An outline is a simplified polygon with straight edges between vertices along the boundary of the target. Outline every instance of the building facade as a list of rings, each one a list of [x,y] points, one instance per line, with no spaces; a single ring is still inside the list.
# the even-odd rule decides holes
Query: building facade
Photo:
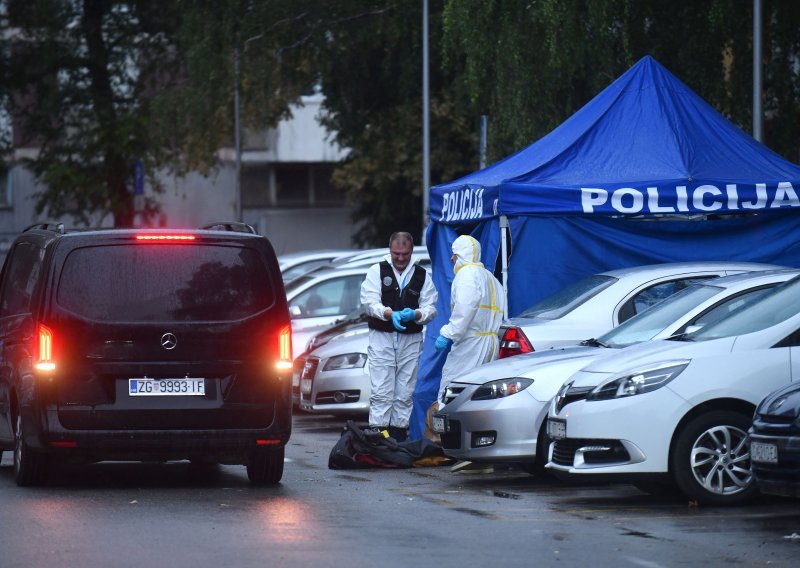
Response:
[[[161,215],[157,222],[159,226],[178,228],[198,227],[212,222],[237,220],[237,204],[241,202],[241,220],[254,226],[259,233],[269,237],[278,254],[320,248],[346,248],[351,246],[355,230],[344,195],[332,187],[330,178],[336,163],[346,156],[346,151],[336,146],[318,120],[323,99],[321,93],[301,98],[300,104],[292,107],[292,117],[265,131],[243,131],[242,143],[240,195],[237,198],[236,154],[231,147],[219,151],[219,166],[206,177],[194,172],[181,178],[162,173],[163,193],[155,194],[149,186],[144,185],[144,194],[155,198],[161,206]],[[14,161],[0,166],[0,259],[4,255],[16,235],[26,227],[37,222],[63,223],[69,227],[75,225],[71,218],[53,218],[34,213],[34,196],[40,189],[34,175],[19,162],[31,149],[18,149]],[[111,216],[93,220],[94,226],[112,226]]]

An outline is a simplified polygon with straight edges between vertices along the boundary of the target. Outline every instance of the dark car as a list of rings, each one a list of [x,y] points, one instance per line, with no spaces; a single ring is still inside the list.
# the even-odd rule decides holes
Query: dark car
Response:
[[[762,493],[800,498],[800,384],[793,383],[766,396],[756,409],[753,424],[749,431],[751,468],[758,486]]]
[[[19,486],[45,483],[50,467],[59,463],[110,460],[168,461],[185,459],[203,463],[245,464],[252,483],[275,484],[282,478],[285,446],[291,433],[291,328],[282,280],[274,252],[267,238],[241,231],[238,225],[220,224],[213,230],[116,230],[64,231],[63,226],[34,225],[14,241],[0,276],[0,451],[14,449],[14,475]]]

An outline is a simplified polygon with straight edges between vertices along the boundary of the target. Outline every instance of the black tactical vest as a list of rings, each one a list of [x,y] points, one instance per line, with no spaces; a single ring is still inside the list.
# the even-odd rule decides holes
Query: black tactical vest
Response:
[[[386,261],[381,261],[380,266],[381,294],[381,302],[384,306],[389,307],[394,311],[400,311],[405,308],[410,308],[416,310],[419,306],[420,293],[426,277],[425,269],[416,264],[411,279],[402,291],[395,277],[391,265]],[[369,328],[387,332],[398,332],[393,326],[391,319],[387,321],[369,316],[368,321]],[[415,322],[407,322],[402,324],[407,330],[399,332],[404,334],[421,333],[423,326]]]

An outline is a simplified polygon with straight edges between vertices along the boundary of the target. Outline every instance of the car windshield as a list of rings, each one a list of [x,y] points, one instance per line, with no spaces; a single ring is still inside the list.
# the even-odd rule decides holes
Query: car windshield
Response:
[[[716,286],[701,284],[695,284],[671,296],[632,318],[597,339],[598,341],[615,348],[620,348],[650,340],[683,315],[710,298],[720,293],[724,289]]]
[[[521,313],[519,317],[536,317],[542,319],[552,320],[560,318],[602,291],[619,279],[604,275],[594,275],[583,279],[545,298]]]
[[[686,338],[695,341],[702,341],[725,337],[737,336],[758,331],[775,325],[786,320],[800,312],[800,277],[796,277],[791,280],[775,288],[741,309],[736,311],[729,316],[712,325],[707,326],[691,334]]]

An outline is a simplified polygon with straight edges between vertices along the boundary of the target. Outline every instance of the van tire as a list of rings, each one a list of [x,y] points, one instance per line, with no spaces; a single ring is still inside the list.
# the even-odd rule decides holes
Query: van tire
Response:
[[[21,415],[18,415],[16,419],[15,444],[13,463],[14,474],[15,480],[18,486],[36,486],[43,485],[47,478],[49,466],[49,458],[46,454],[38,453],[30,449],[25,438],[25,433],[23,429],[23,423]]]
[[[255,485],[275,485],[279,483],[283,474],[285,449],[282,445],[279,449],[258,448],[252,452],[247,468],[248,477],[251,483]]]

